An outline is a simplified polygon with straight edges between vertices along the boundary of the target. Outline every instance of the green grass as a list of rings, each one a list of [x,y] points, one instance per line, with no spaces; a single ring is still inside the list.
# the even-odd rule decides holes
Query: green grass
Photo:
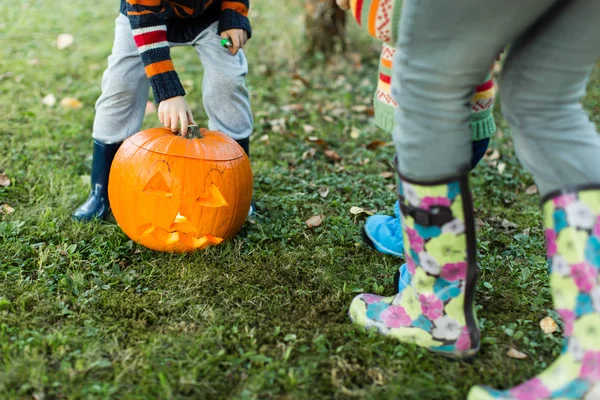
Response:
[[[482,163],[472,175],[478,222],[481,273],[476,292],[484,339],[480,355],[471,363],[451,362],[422,350],[352,327],[345,313],[353,295],[363,290],[389,294],[398,260],[375,253],[363,244],[359,235],[365,218],[348,213],[351,205],[391,214],[394,196],[379,172],[391,170],[392,147],[365,148],[373,140],[390,141],[363,112],[351,109],[358,104],[369,104],[377,71],[377,46],[352,30],[353,44],[362,57],[361,65],[352,65],[338,57],[325,65],[302,58],[302,2],[257,1],[253,13],[255,33],[247,48],[252,70],[248,78],[257,125],[252,141],[256,199],[260,211],[254,224],[247,224],[234,241],[191,255],[163,254],[140,248],[111,223],[77,224],[69,218],[71,211],[87,196],[94,103],[100,92],[100,78],[110,51],[117,2],[70,1],[26,0],[0,5],[0,113],[0,167],[13,179],[10,187],[0,189],[0,202],[16,208],[13,214],[0,216],[0,391],[2,399],[170,399],[189,398],[280,399],[339,398],[462,399],[473,384],[483,383],[507,388],[544,369],[560,351],[560,331],[546,337],[537,323],[548,314],[559,319],[551,310],[538,196],[524,193],[533,180],[516,161],[508,128],[498,114],[504,135],[492,141],[506,167],[501,177],[496,168]],[[207,123],[201,109],[201,69],[192,50],[177,48],[173,53],[182,78],[192,85],[188,98],[200,123]],[[336,165],[319,150],[313,159],[301,155],[312,146],[305,137],[318,135],[343,158]],[[59,99],[69,96],[79,98],[85,106],[80,111],[42,106],[41,99],[51,92]],[[600,123],[600,73],[595,70],[585,105]],[[60,52],[52,45],[57,34],[72,32],[76,44]],[[322,226],[308,230],[303,221],[322,212],[326,217]],[[513,360],[504,354],[512,346],[528,354],[528,360]],[[302,103],[305,110],[288,114],[282,106]],[[310,89],[293,77],[296,72],[310,81]],[[147,116],[143,126],[158,125],[156,116]],[[324,200],[317,191],[326,185],[331,191]],[[272,128],[284,117],[285,129]],[[315,132],[305,134],[304,125],[314,126]],[[504,218],[517,226],[503,228]],[[353,129],[360,133],[358,140],[350,137]]]

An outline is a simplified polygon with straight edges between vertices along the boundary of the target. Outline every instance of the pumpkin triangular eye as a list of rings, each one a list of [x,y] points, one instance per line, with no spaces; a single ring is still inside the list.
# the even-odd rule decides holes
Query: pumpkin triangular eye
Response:
[[[213,182],[206,191],[197,199],[198,203],[204,206],[211,207],[223,207],[228,205],[225,199],[217,187]]]
[[[168,185],[161,172],[157,172],[147,183],[143,190],[145,192],[151,192],[164,194],[169,195],[173,195]]]

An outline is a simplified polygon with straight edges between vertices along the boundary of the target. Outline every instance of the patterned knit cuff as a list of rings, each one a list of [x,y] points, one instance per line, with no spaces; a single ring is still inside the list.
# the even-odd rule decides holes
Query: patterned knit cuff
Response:
[[[150,78],[150,83],[154,94],[155,102],[158,104],[167,99],[178,96],[184,96],[186,93],[175,71],[170,71],[155,75]]]
[[[250,23],[248,18],[237,12],[230,9],[226,9],[221,11],[218,28],[218,33],[232,29],[241,29],[245,30],[248,34],[248,40],[252,34]]]

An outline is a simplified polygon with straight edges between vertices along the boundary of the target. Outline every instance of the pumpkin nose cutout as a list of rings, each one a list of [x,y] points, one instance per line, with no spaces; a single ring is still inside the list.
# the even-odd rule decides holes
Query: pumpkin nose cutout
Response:
[[[204,206],[217,208],[219,207],[223,207],[228,205],[225,199],[222,194],[213,182],[209,187],[197,200],[199,204]]]
[[[157,172],[147,183],[143,190],[145,192],[151,192],[163,194],[169,197],[173,195],[168,185],[161,172]]]

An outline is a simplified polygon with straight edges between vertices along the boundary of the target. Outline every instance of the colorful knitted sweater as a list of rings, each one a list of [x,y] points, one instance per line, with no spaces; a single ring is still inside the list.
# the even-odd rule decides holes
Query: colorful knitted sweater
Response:
[[[384,42],[380,58],[378,83],[374,98],[375,120],[378,126],[388,132],[392,132],[394,125],[394,109],[398,106],[391,94],[392,67],[398,26],[402,4],[402,0],[350,0],[352,14],[360,25],[372,36]],[[477,141],[491,137],[497,131],[493,114],[493,108],[495,97],[495,87],[489,72],[482,84],[475,88],[475,93],[471,100],[471,118],[472,140]]]
[[[173,97],[185,95],[185,91],[174,68],[170,55],[169,42],[182,43],[189,43],[200,33],[214,22],[218,21],[218,33],[231,29],[244,29],[251,37],[251,28],[248,18],[249,0],[121,0],[120,12],[129,18],[133,33],[135,42],[138,48],[157,103]]]

